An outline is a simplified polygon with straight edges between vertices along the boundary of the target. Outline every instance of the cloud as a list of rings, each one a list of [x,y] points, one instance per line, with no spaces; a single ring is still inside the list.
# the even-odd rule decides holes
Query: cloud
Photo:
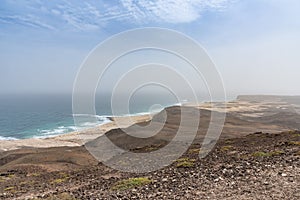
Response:
[[[52,26],[46,23],[42,22],[36,17],[32,15],[29,14],[24,16],[19,15],[1,16],[0,17],[0,21],[1,21],[8,24],[18,24],[26,26],[28,26],[36,28],[40,28],[54,30],[56,29]]]
[[[188,23],[197,20],[205,10],[210,9],[222,9],[232,2],[232,0],[120,0],[125,9],[131,13],[132,17],[139,21],[144,20],[161,21],[169,23]]]
[[[90,31],[99,29],[105,26],[109,21],[116,20],[124,19],[129,16],[129,12],[124,12],[124,9],[122,9],[118,6],[105,6],[94,3],[95,4],[85,2],[81,2],[75,4],[68,1],[64,1],[54,5],[51,9],[44,9],[44,11],[50,14],[55,16],[58,21],[63,21],[64,24],[70,26],[76,30],[85,31]]]
[[[91,31],[100,29],[104,27],[109,23],[115,21],[135,24],[136,23],[140,24],[152,22],[175,23],[189,23],[198,19],[204,11],[211,9],[216,10],[226,7],[232,0],[119,0],[116,2],[99,0],[88,1],[90,2],[82,1],[58,0],[43,2],[37,0],[35,1],[27,1],[20,3],[22,4],[12,1],[6,1],[8,7],[4,7],[4,11],[1,17],[0,14],[0,23],[13,24],[21,24],[29,27],[55,30],[56,28],[62,30],[70,29],[82,31]]]

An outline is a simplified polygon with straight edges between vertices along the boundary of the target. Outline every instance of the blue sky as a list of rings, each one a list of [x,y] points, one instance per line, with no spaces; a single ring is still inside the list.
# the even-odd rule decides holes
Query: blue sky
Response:
[[[300,81],[298,77],[300,73],[300,63],[299,59],[300,45],[300,2],[296,0],[184,0],[93,0],[86,1],[72,0],[54,0],[50,1],[34,0],[2,0],[0,6],[0,93],[24,93],[33,92],[70,93],[77,70],[84,59],[88,54],[98,43],[115,34],[128,29],[153,26],[174,29],[189,35],[202,44],[216,64],[223,78],[226,90],[229,95],[246,94],[300,94]]]

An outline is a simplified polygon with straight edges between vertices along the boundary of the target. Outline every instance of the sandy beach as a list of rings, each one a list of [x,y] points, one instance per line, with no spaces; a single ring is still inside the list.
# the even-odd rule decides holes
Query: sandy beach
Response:
[[[293,127],[287,127],[283,119],[281,124],[277,122],[280,117],[275,115],[278,113],[293,113],[297,114],[295,106],[287,102],[287,100],[283,98],[268,96],[266,99],[266,96],[239,96],[236,100],[228,102],[208,102],[197,105],[195,104],[184,104],[186,106],[201,110],[205,110],[215,112],[227,112],[227,121],[233,120],[236,123],[226,123],[224,127],[224,133],[228,135],[233,134],[238,131],[242,135],[253,132],[259,131],[276,132],[289,130],[289,128],[296,128],[299,126]],[[41,148],[68,146],[70,147],[75,146],[81,146],[87,142],[95,139],[107,132],[114,129],[122,128],[126,128],[134,124],[143,122],[150,121],[155,113],[153,114],[147,114],[127,116],[117,117],[112,117],[110,122],[91,128],[60,135],[48,138],[36,138],[17,140],[4,140],[0,141],[0,151],[7,151],[22,148],[34,147]],[[274,124],[270,121],[262,122],[269,116],[273,116]],[[257,126],[253,126],[254,122],[256,122]],[[238,120],[243,120],[246,122],[241,122]],[[297,118],[292,119],[297,121]],[[180,119],[174,119],[175,121]]]
[[[237,100],[228,102],[215,102],[213,103],[209,102],[198,105],[185,103],[185,106],[216,112],[226,112],[228,120],[233,119],[237,122],[235,123],[227,123],[224,127],[224,132],[229,135],[234,132],[239,131],[241,135],[248,133],[259,131],[278,132],[290,129],[283,124],[267,122],[263,122],[263,119],[281,112],[287,113],[296,113],[295,110],[296,107],[282,99],[269,97],[270,98],[256,96],[255,97],[240,96]],[[36,138],[19,140],[6,140],[0,141],[0,151],[5,151],[27,147],[47,148],[48,147],[73,146],[80,146],[89,141],[93,140],[111,130],[121,128],[126,128],[134,124],[149,121],[153,115],[147,114],[135,115],[111,118],[112,121],[93,128],[83,130],[69,133],[53,137],[40,139]],[[237,120],[245,120],[253,123],[251,125],[239,122]],[[273,116],[273,120],[277,122],[279,115],[277,118]],[[254,128],[253,125],[254,122],[258,123]]]
[[[172,199],[179,195],[190,199],[201,196],[211,199],[225,199],[232,196],[242,199],[253,199],[253,195],[257,195],[258,199],[299,199],[300,132],[295,130],[300,130],[300,115],[291,104],[283,98],[274,100],[261,101],[253,98],[244,98],[225,103],[216,102],[199,105],[186,105],[187,121],[192,120],[195,112],[200,112],[200,122],[195,138],[184,154],[168,166],[153,172],[135,173],[117,170],[107,166],[96,157],[92,152],[108,156],[110,162],[114,163],[118,166],[142,169],[146,169],[154,165],[149,164],[173,155],[179,146],[185,145],[179,140],[169,154],[140,162],[144,164],[131,166],[133,158],[131,153],[156,153],[172,141],[180,125],[182,107],[178,106],[169,107],[153,116],[147,115],[111,118],[111,122],[94,128],[44,139],[33,139],[9,141],[1,141],[0,162],[0,198],[6,199],[116,199],[123,197],[142,199],[165,199],[172,194]],[[217,142],[209,155],[203,158],[199,158],[200,149],[213,113],[217,115],[226,111],[226,119],[220,137],[211,139]],[[143,125],[150,124],[150,119],[155,128],[163,124],[163,128],[155,135],[145,138],[140,138],[125,134],[132,129],[133,122],[144,127],[138,134],[146,134],[152,130]],[[102,137],[106,137],[125,152],[110,157],[111,149],[106,149]],[[137,186],[129,186],[124,190],[118,190],[118,185],[124,181],[131,181],[133,177],[148,182]],[[186,126],[184,137],[190,137],[192,127]],[[165,121],[160,121],[163,111],[167,117]]]
[[[37,148],[44,148],[55,147],[68,146],[70,147],[83,145],[85,142],[90,141],[96,138],[113,129],[130,127],[130,125],[151,120],[151,114],[144,114],[142,115],[138,115],[119,117],[116,119],[112,117],[112,121],[92,128],[86,129],[80,131],[76,131],[52,137],[46,138],[35,138],[15,140],[4,140],[0,141],[0,151],[7,151],[22,148],[34,147]]]

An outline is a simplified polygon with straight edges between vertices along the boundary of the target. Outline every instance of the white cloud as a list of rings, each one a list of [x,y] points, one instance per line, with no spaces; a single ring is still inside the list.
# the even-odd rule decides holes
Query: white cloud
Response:
[[[219,9],[223,8],[227,5],[233,1],[231,0],[120,0],[125,9],[131,13],[132,17],[139,21],[145,20],[160,21],[171,23],[186,23],[194,21],[198,19],[205,10],[210,9]]]
[[[69,25],[78,30],[82,30],[86,31],[99,29],[105,25],[108,21],[112,20],[116,20],[123,19],[129,16],[129,13],[125,11],[118,6],[114,6],[106,7],[98,8],[99,4],[98,6],[95,2],[94,4],[88,3],[77,4],[73,4],[67,1],[63,4],[55,5],[55,9],[52,9],[52,12],[57,17],[64,20]]]
[[[142,24],[152,22],[183,23],[188,23],[197,20],[206,9],[220,9],[227,5],[234,0],[120,0],[116,3],[95,0],[87,2],[83,1],[73,1],[67,0],[61,1],[57,0],[47,2],[47,3],[36,0],[37,1],[25,2],[20,5],[15,2],[12,2],[12,7],[20,6],[20,9],[17,9],[11,13],[6,14],[6,16],[0,16],[0,22],[3,23],[20,24],[32,27],[37,27],[52,30],[59,26],[61,30],[67,29],[71,29],[83,31],[93,31],[105,27],[110,21],[119,21]]]
[[[70,1],[65,0],[64,3],[54,4],[53,8],[48,10],[57,17],[64,20],[69,25],[78,30],[83,30],[87,31],[92,30],[99,29],[104,26],[110,21],[117,20],[141,23],[156,22],[179,23],[188,23],[197,20],[206,9],[222,9],[234,0],[119,0],[119,3],[115,4],[101,4],[98,2],[93,1],[89,3],[84,2],[75,4]]]
[[[0,16],[0,20],[3,22],[13,24],[18,24],[26,26],[28,26],[36,28],[42,28],[47,29],[54,30],[56,29],[52,26],[44,22],[40,21],[40,19],[33,15],[29,14],[28,14],[24,16],[18,15]]]

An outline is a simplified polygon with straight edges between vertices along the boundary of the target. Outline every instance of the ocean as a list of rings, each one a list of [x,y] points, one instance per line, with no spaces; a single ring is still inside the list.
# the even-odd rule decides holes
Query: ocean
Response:
[[[0,95],[0,140],[11,140],[31,138],[45,138],[67,133],[77,130],[74,124],[72,110],[72,95]],[[129,113],[125,111],[117,111],[121,115],[149,113],[149,108],[155,104],[159,104],[165,107],[172,105],[178,104],[176,98],[168,96],[168,97],[161,95],[143,95],[130,102],[129,107]],[[108,117],[112,115],[110,103],[110,97],[97,97],[96,102],[97,124],[81,124],[79,128],[86,128],[102,124],[109,122]]]

